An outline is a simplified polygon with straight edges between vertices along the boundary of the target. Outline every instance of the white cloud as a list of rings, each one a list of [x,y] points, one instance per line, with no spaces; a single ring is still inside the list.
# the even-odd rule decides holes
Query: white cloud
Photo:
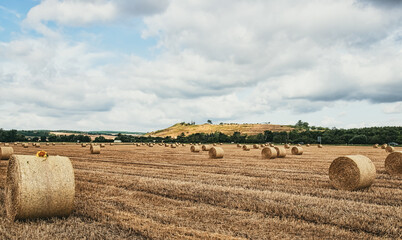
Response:
[[[208,119],[223,121],[251,120],[269,117],[284,111],[291,112],[297,121],[300,116],[313,116],[314,112],[326,111],[325,118],[319,117],[315,124],[342,126],[360,126],[360,120],[352,120],[356,115],[337,121],[340,107],[335,103],[341,100],[355,102],[391,103],[383,112],[400,116],[401,89],[402,41],[402,7],[384,8],[369,4],[360,4],[354,1],[317,0],[291,1],[179,1],[109,1],[105,0],[67,1],[45,0],[29,11],[24,24],[43,34],[43,38],[24,37],[0,44],[0,83],[5,94],[0,95],[0,102],[9,102],[1,108],[10,113],[10,118],[0,120],[2,125],[30,128],[43,125],[50,128],[151,130],[177,122],[195,120],[199,122]],[[125,22],[132,17],[141,17],[146,27],[142,32],[143,38],[156,38],[160,54],[151,59],[144,59],[133,53],[122,54],[92,48],[90,42],[78,42],[63,35],[62,26],[86,26]],[[291,120],[275,116],[276,123],[284,123]],[[57,23],[61,29],[49,26],[49,22]],[[368,104],[367,110],[375,108],[374,104]]]

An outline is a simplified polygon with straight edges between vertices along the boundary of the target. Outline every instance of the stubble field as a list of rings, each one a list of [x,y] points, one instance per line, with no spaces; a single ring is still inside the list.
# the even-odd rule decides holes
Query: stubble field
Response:
[[[0,239],[232,239],[312,238],[323,239],[351,239],[402,238],[402,177],[385,174],[384,163],[387,154],[383,149],[355,146],[324,146],[321,150],[315,146],[304,147],[304,154],[300,156],[290,155],[289,148],[287,158],[261,159],[261,149],[252,149],[248,153],[233,145],[222,145],[225,153],[224,159],[208,159],[208,152],[191,153],[188,146],[175,149],[157,145],[153,147],[126,145],[107,146],[101,150],[101,155],[90,154],[88,145],[85,149],[77,144],[44,146],[40,150],[45,150],[51,155],[69,156],[74,166],[76,186],[75,211],[67,218],[62,218],[9,222],[4,211],[4,190],[7,161],[0,161]],[[376,181],[369,189],[351,192],[336,190],[329,185],[328,169],[332,160],[341,155],[361,154],[370,158],[375,164],[377,171]],[[34,154],[40,149],[30,146],[26,150],[20,146],[13,146],[16,154]],[[395,150],[402,151],[402,147]]]

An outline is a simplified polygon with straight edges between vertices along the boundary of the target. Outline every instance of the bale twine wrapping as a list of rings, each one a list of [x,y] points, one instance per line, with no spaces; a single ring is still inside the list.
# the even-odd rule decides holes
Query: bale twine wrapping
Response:
[[[374,143],[373,148],[379,148],[379,144],[375,144]]]
[[[244,151],[250,151],[250,147],[246,145],[243,145],[242,148]]]
[[[212,147],[209,151],[209,157],[213,159],[222,158],[223,158],[224,152],[224,150],[220,147]]]
[[[386,152],[391,153],[395,151],[394,147],[391,146],[387,146],[385,149]]]
[[[291,151],[293,155],[302,155],[303,153],[303,148],[301,147],[294,146],[296,147],[292,147]]]
[[[277,153],[277,157],[279,158],[283,158],[286,157],[286,149],[283,147],[274,147]]]
[[[0,147],[0,160],[7,160],[11,157],[14,152],[12,147]]]
[[[259,145],[255,144],[253,146],[254,149],[259,149]]]
[[[201,147],[199,146],[192,145],[190,148],[190,151],[193,152],[200,152],[201,151]]]
[[[388,173],[392,175],[402,175],[402,151],[397,151],[390,153],[385,160],[385,168]]]
[[[291,148],[290,147],[290,144],[286,144],[283,146],[287,149]]]
[[[329,168],[329,176],[331,185],[337,189],[342,190],[347,190],[351,191],[371,186],[376,176],[376,169],[374,165],[370,159],[362,155],[349,155],[336,158],[331,164]]]
[[[277,157],[277,152],[275,148],[271,147],[264,147],[261,152],[262,157],[265,159],[273,159]]]
[[[100,146],[96,145],[90,145],[90,150],[91,154],[100,154]]]
[[[212,148],[211,147],[210,145],[202,145],[202,151],[208,151]]]
[[[383,144],[381,147],[381,149],[386,149],[386,148],[388,145],[387,144]]]
[[[320,144],[317,145],[318,148],[321,148],[324,147]]]
[[[7,172],[5,191],[5,205],[7,216],[10,220],[55,217],[68,216],[72,211],[74,207],[75,185],[73,167],[68,157],[54,156],[50,156],[45,159],[41,157],[18,155],[13,155],[10,159]]]

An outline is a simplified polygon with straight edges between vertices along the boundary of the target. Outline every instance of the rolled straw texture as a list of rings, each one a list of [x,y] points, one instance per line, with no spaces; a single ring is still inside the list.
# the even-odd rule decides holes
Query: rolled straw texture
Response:
[[[212,147],[209,151],[209,157],[213,159],[222,158],[223,158],[224,154],[224,150],[220,147]]]
[[[376,169],[374,165],[370,159],[362,155],[349,155],[336,158],[331,164],[329,168],[329,176],[331,185],[337,189],[342,190],[347,190],[351,191],[359,189],[366,188],[372,185],[376,176]]]
[[[69,158],[60,156],[51,156],[45,159],[40,157],[19,155],[14,155],[10,158],[7,173],[5,192],[5,205],[7,216],[10,220],[40,218],[68,216],[72,211],[74,207],[75,185],[73,168]]]
[[[100,154],[100,146],[98,145],[90,145],[90,150],[91,154]]]
[[[392,175],[402,175],[402,151],[397,151],[389,154],[385,160],[385,168],[388,173]]]
[[[196,146],[194,145],[190,147],[190,151],[193,152],[200,152],[201,151],[201,147],[200,146]]]
[[[12,147],[0,147],[0,160],[7,160],[11,157],[14,152]]]
[[[286,149],[283,147],[274,147],[277,153],[277,157],[279,158],[283,158],[286,157]]]
[[[277,152],[275,148],[271,147],[264,147],[261,152],[262,157],[266,159],[273,159],[277,157]]]
[[[291,151],[293,155],[302,155],[303,153],[303,148],[301,147],[294,146],[296,147],[292,147]]]

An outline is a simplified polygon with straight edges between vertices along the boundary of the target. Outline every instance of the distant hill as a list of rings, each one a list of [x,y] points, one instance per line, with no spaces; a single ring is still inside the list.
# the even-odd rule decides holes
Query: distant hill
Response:
[[[227,135],[233,135],[234,132],[239,132],[242,134],[252,135],[256,135],[260,133],[264,133],[264,131],[269,130],[273,132],[290,131],[294,129],[294,126],[285,125],[263,124],[225,124],[215,125],[211,124],[193,125],[182,123],[178,123],[168,128],[152,132],[146,134],[146,136],[163,137],[169,136],[176,137],[183,133],[187,136],[192,134],[199,133],[210,133],[219,132],[223,133]]]

